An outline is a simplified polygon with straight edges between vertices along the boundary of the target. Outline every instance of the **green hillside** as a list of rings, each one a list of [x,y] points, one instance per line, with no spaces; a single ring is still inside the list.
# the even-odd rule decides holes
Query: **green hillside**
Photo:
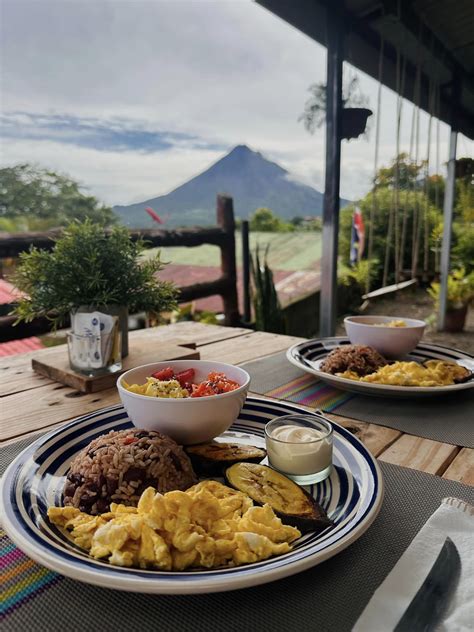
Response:
[[[253,252],[258,243],[263,250],[270,243],[269,256],[269,266],[276,270],[295,270],[314,269],[314,265],[321,258],[321,233],[315,232],[273,233],[263,233],[255,232],[250,234],[250,247]],[[162,248],[162,260],[175,264],[202,266],[220,266],[220,249],[216,246],[204,245],[192,248],[188,247]],[[241,239],[240,232],[236,231],[237,264],[241,265]]]

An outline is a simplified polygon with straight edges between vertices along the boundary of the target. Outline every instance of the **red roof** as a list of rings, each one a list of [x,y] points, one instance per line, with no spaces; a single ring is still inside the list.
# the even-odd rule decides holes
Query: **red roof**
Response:
[[[10,283],[4,279],[0,279],[0,304],[7,304],[13,302],[15,298],[17,298],[19,294],[18,290],[16,290],[14,286]]]
[[[38,337],[31,337],[18,340],[0,343],[0,357],[15,355],[43,348],[44,346]],[[0,279],[0,304],[7,304],[12,302],[19,294],[13,285],[4,279]]]
[[[28,352],[35,350],[42,349],[44,346],[40,339],[36,337],[27,338],[0,343],[0,357],[4,357]]]

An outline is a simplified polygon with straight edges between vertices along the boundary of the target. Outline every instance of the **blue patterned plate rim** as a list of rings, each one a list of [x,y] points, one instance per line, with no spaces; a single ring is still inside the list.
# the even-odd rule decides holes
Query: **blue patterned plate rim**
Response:
[[[316,565],[343,550],[363,534],[378,514],[383,498],[383,481],[377,462],[364,445],[345,428],[334,423],[334,439],[335,469],[329,480],[310,488],[316,499],[327,508],[335,522],[335,528],[317,535],[309,533],[299,539],[292,552],[257,563],[233,568],[176,572],[166,572],[116,567],[89,557],[85,552],[73,546],[45,517],[46,499],[57,498],[49,488],[50,481],[64,472],[71,459],[71,451],[79,451],[81,438],[84,445],[95,436],[111,429],[131,427],[131,423],[122,405],[115,405],[80,417],[40,437],[18,455],[9,466],[0,483],[0,506],[3,518],[3,527],[15,544],[38,563],[71,578],[93,584],[128,591],[163,594],[190,594],[225,591],[270,582],[302,571]],[[263,443],[263,429],[266,422],[273,417],[298,412],[313,414],[304,407],[249,395],[238,418],[228,431],[232,436],[239,435],[255,443]]]

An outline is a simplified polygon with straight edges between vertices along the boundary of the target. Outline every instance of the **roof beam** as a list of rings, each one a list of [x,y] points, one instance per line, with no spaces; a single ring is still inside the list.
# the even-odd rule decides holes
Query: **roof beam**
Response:
[[[325,27],[326,11],[337,12],[345,24],[346,32],[345,58],[352,64],[375,79],[378,77],[378,53],[381,45],[380,24],[375,12],[370,13],[370,19],[356,16],[330,0],[299,0],[293,3],[286,0],[256,0],[259,4],[323,45],[327,46]],[[423,47],[426,48],[426,37],[430,41],[432,36],[436,52],[436,74],[429,76],[428,72],[433,70],[433,64],[425,64],[421,74],[420,105],[425,111],[429,111],[430,93],[430,82],[436,80],[440,68],[444,68],[444,75],[441,82],[450,84],[454,74],[458,74],[463,90],[471,90],[472,79],[425,25],[422,39]],[[474,108],[466,107],[465,102],[470,104],[470,100],[461,95],[457,113],[457,129],[474,140]],[[396,47],[389,41],[385,40],[385,52],[383,84],[396,91]],[[406,78],[403,96],[413,103],[417,65],[416,60],[408,59],[406,67]],[[448,86],[441,91],[439,118],[449,124],[451,119],[452,89]],[[416,21],[412,18],[406,17],[406,13],[401,13],[404,20],[412,19],[414,23],[408,26],[401,20],[402,26],[410,37],[417,38],[420,20]],[[474,104],[474,87],[472,98]],[[403,7],[408,3],[402,2]]]

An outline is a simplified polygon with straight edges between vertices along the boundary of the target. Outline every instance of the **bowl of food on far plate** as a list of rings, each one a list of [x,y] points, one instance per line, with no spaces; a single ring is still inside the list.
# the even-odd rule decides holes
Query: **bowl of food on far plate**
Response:
[[[118,378],[117,386],[121,400],[133,424],[138,428],[159,432],[169,436],[182,445],[195,444],[211,440],[227,430],[237,418],[246,399],[250,382],[250,376],[244,369],[226,363],[198,360],[178,360],[167,362],[159,362],[130,369]]]
[[[426,321],[397,316],[370,316],[348,316],[344,320],[346,332],[352,344],[370,346],[384,356],[388,358],[400,358],[413,351],[422,338],[426,325]]]

